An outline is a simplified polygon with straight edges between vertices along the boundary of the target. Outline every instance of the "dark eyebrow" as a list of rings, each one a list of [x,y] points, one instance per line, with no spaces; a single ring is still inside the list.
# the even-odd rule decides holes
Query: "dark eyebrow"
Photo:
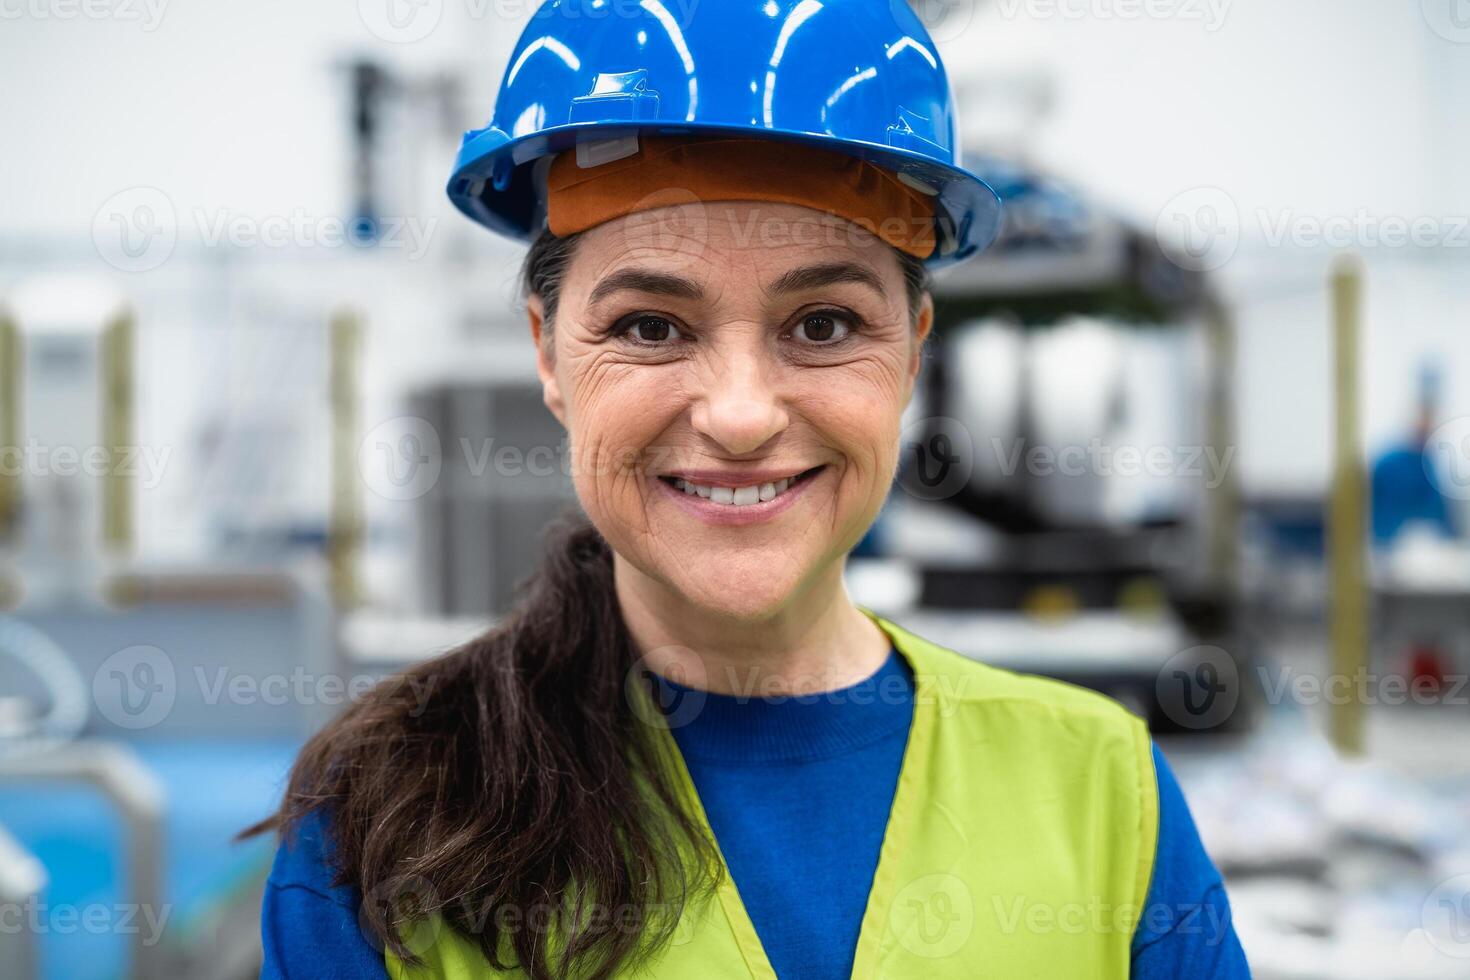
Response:
[[[603,299],[620,291],[627,290],[666,295],[693,300],[701,299],[704,295],[702,287],[694,281],[665,273],[645,269],[631,268],[617,271],[600,281],[591,292],[587,302],[590,307]]]
[[[839,283],[857,283],[867,286],[881,294],[885,293],[884,284],[875,273],[859,265],[841,262],[802,267],[787,271],[770,286],[770,293],[777,294],[807,290]]]

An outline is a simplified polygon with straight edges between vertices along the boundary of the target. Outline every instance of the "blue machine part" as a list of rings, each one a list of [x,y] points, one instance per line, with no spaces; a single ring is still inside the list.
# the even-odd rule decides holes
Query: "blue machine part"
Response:
[[[545,223],[545,203],[535,165],[583,142],[612,140],[641,133],[752,136],[792,140],[838,150],[889,170],[911,186],[937,197],[936,251],[927,261],[932,268],[952,264],[978,253],[993,240],[1000,226],[1001,200],[984,181],[961,165],[952,90],[932,40],[905,0],[549,0],[537,10],[512,53],[489,124],[465,135],[447,191],[458,208],[477,222],[515,240],[530,241]]]
[[[1004,204],[1004,221],[990,252],[996,254],[1022,251],[1042,253],[1079,251],[1086,248],[1094,229],[1094,211],[1078,191],[1015,162],[995,157],[983,157],[974,161],[973,168],[996,192]]]
[[[254,873],[265,874],[276,846],[268,835],[235,844],[233,835],[270,813],[279,802],[288,771],[301,743],[295,739],[205,740],[132,742],[141,762],[159,779],[166,791],[163,943],[177,947],[214,908],[226,903]],[[36,914],[41,917],[40,956],[44,980],[124,980],[128,975],[130,936],[121,930],[136,927],[148,936],[149,921],[134,912],[109,912],[105,918],[119,927],[100,930],[84,927],[82,916],[92,909],[117,910],[130,901],[125,874],[128,859],[126,837],[119,815],[95,790],[70,783],[25,782],[0,789],[0,824],[44,866],[49,880]]]

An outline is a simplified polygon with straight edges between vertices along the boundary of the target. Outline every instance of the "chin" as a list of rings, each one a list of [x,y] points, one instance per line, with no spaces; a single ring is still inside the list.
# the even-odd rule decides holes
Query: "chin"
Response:
[[[782,574],[771,574],[769,570],[751,569],[719,575],[717,567],[710,570],[715,573],[707,579],[700,577],[693,580],[685,573],[665,577],[670,587],[676,590],[690,603],[718,616],[734,620],[755,622],[764,620],[779,613],[790,601],[797,591],[801,577],[793,566]]]

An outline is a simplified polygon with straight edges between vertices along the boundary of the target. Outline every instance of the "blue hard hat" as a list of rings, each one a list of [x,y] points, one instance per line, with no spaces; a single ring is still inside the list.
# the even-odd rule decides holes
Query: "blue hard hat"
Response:
[[[840,151],[891,171],[907,184],[936,197],[936,250],[925,262],[933,268],[976,255],[994,239],[1000,224],[1001,201],[987,183],[960,165],[954,104],[946,72],[924,27],[904,0],[549,0],[536,11],[512,53],[488,127],[466,133],[447,190],[457,207],[475,221],[516,240],[529,241],[545,226],[545,202],[534,174],[535,164],[579,144],[641,133],[746,136],[787,139]]]

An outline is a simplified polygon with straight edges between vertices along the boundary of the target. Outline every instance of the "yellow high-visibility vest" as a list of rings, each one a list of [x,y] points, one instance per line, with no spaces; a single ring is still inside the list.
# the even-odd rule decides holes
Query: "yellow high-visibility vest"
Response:
[[[918,637],[868,609],[860,607],[886,633],[912,670],[915,683],[914,712],[894,799],[857,945],[852,976],[857,980],[967,978],[1074,980],[1129,977],[1132,935],[1144,908],[1156,846],[1158,802],[1150,739],[1144,722],[1109,698],[1073,685],[984,665]],[[776,980],[727,868],[712,898],[686,906],[676,934],[635,976],[689,980]],[[474,940],[431,924],[411,946],[423,963],[409,968],[388,950],[384,958],[393,980],[451,980],[524,975],[491,970]],[[681,758],[676,773],[705,831],[714,837]]]

